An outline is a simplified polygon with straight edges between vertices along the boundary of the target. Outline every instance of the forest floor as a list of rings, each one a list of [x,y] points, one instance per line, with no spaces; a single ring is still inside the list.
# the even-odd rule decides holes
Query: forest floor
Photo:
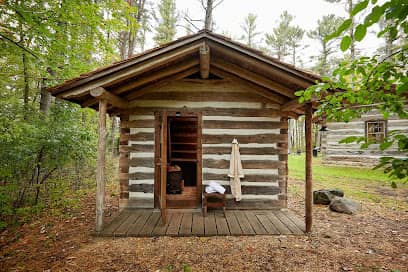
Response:
[[[356,178],[348,179],[347,188],[342,183],[340,189],[347,189],[345,194],[362,202],[362,211],[355,215],[348,215],[331,212],[326,206],[314,205],[314,232],[308,236],[209,237],[204,238],[192,237],[177,238],[169,237],[139,238],[96,238],[91,235],[94,225],[94,195],[91,193],[83,199],[81,208],[68,218],[63,218],[46,214],[40,218],[15,230],[3,232],[0,236],[0,271],[233,271],[408,271],[408,186],[402,186],[395,191],[382,182],[369,182]],[[289,183],[289,208],[301,217],[304,211],[303,182],[293,177]],[[117,212],[118,198],[107,195],[107,221]],[[313,188],[318,189],[328,186],[324,180],[317,178]]]

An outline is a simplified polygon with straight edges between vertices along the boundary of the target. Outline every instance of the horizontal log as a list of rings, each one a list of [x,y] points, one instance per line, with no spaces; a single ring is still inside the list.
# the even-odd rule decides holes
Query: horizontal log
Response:
[[[154,128],[154,120],[133,120],[131,121],[122,121],[121,123],[121,127],[124,128]]]
[[[281,189],[279,187],[275,186],[249,186],[243,185],[245,186],[241,186],[241,190],[242,194],[261,195],[275,195],[281,193]],[[129,186],[129,191],[132,192],[136,192],[153,193],[154,191],[154,185],[152,184],[133,184]],[[231,194],[231,190],[230,185],[223,185],[223,186],[226,190],[225,194]]]
[[[150,179],[154,179],[154,173],[130,173],[132,174],[127,174],[129,175],[129,179],[132,180]]]
[[[287,140],[287,135],[283,134],[260,134],[256,135],[234,135],[236,136],[228,135],[203,135],[202,143],[206,144],[227,143],[231,142],[233,138],[237,139],[239,143],[243,144],[250,143],[275,143],[286,142]]]
[[[284,165],[283,162],[279,161],[265,160],[254,160],[246,161],[242,160],[242,165],[244,169],[273,169],[281,167]],[[203,159],[203,167],[210,168],[228,169],[230,165],[230,161],[228,160],[207,159]]]
[[[279,117],[282,115],[280,111],[276,109],[255,109],[233,108],[228,108],[206,107],[199,107],[195,108],[187,108],[186,110],[201,112],[205,115],[210,116],[229,116],[258,117]],[[119,112],[122,114],[133,114],[150,115],[156,112],[165,111],[174,111],[176,108],[162,107],[134,107],[127,110],[120,110]]]
[[[129,135],[129,140],[134,141],[153,141],[154,139],[154,133],[149,133],[143,132],[141,133],[133,134]]]
[[[263,121],[232,121],[210,120],[205,120],[203,123],[203,128],[208,129],[272,129],[283,128],[287,127],[287,123],[285,122]]]
[[[266,210],[271,209],[286,208],[286,202],[283,200],[275,200],[255,199],[247,200],[245,199],[238,202],[237,202],[233,199],[227,199],[226,201],[226,205],[228,209],[247,210]]]
[[[166,92],[156,92],[147,94],[138,99],[145,100],[178,100],[194,102],[203,101],[228,102],[261,102],[266,100],[262,97],[256,94],[237,92],[239,93],[229,92],[223,92],[223,90],[219,90],[218,92],[211,91],[193,92],[187,92],[189,91],[181,92],[168,91]]]
[[[129,166],[134,167],[154,167],[154,158],[133,158],[129,160]]]
[[[130,146],[121,146],[119,147],[119,151],[120,153],[133,152],[153,152],[154,150],[154,145],[146,144],[133,144]]]
[[[240,146],[240,154],[243,155],[271,155],[286,154],[287,152],[286,150],[281,148],[265,147],[244,147]],[[202,151],[204,155],[205,154],[221,154],[219,155],[231,153],[232,149],[232,147],[214,147],[208,146],[210,147],[203,147]]]
[[[245,177],[240,180],[244,182],[246,181],[249,182],[275,182],[279,181],[281,176],[277,175],[261,175],[263,174],[256,175],[252,175],[254,174],[248,175],[248,173]],[[228,181],[231,179],[225,174],[205,173],[203,173],[203,180],[215,180]]]

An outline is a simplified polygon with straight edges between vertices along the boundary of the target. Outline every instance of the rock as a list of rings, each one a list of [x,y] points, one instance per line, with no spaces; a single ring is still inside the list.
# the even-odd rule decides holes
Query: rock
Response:
[[[344,191],[343,191],[339,189],[330,189],[328,190],[332,195],[340,197],[344,197]]]
[[[341,213],[351,214],[355,214],[357,212],[361,210],[361,205],[357,202],[353,200],[345,198],[338,197],[334,197],[331,202],[329,208],[333,211]]]
[[[315,204],[319,204],[328,205],[330,204],[332,199],[336,196],[338,197],[342,197],[344,196],[344,192],[342,190],[336,189],[320,189],[322,190],[317,190],[313,192],[313,203]]]

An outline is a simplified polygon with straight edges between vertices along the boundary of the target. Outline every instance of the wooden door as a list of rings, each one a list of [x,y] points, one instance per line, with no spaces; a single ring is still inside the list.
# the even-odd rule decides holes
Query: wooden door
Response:
[[[161,211],[162,222],[166,224],[167,211],[166,213],[167,205],[166,187],[167,183],[167,120],[167,113],[163,111],[163,113],[156,115],[156,138],[155,142],[156,146],[155,151],[156,160],[155,173],[155,198],[157,206]]]

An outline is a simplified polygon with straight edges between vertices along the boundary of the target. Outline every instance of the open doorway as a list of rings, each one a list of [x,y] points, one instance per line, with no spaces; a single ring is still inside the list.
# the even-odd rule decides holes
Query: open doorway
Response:
[[[166,208],[196,208],[201,207],[202,181],[201,172],[201,116],[197,113],[167,112],[165,117],[167,133],[166,142],[167,155],[166,158],[167,167],[166,188]],[[156,179],[155,183],[160,182]]]

